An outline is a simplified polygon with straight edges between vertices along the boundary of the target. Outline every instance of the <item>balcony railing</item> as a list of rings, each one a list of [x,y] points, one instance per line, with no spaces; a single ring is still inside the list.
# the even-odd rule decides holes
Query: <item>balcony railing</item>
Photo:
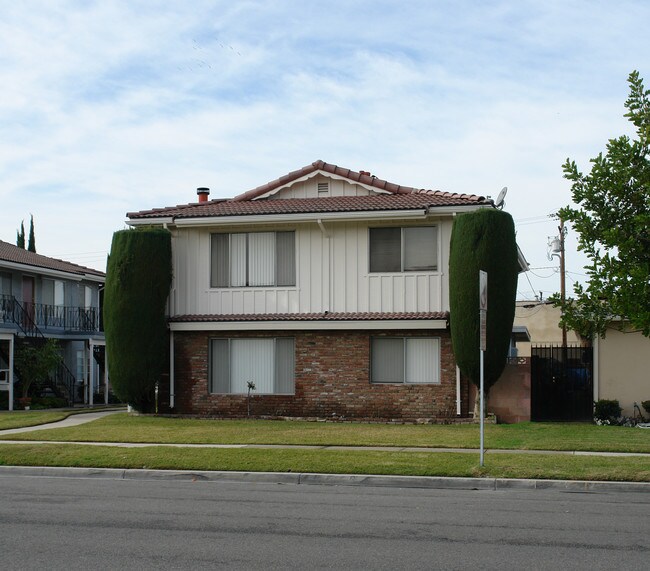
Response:
[[[24,302],[21,306],[12,295],[0,295],[0,323],[15,323],[25,328],[34,324],[42,330],[54,330],[68,332],[99,332],[99,311],[95,308],[86,308],[66,306],[58,306],[46,304]]]

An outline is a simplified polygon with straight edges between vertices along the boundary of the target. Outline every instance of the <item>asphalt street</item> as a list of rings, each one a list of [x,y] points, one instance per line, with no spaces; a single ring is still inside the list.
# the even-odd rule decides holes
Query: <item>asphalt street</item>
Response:
[[[94,478],[42,477],[0,474],[0,567],[6,569],[499,569],[582,569],[645,568],[650,555],[650,497],[649,493],[542,490],[477,490],[413,489],[190,480],[133,480]]]

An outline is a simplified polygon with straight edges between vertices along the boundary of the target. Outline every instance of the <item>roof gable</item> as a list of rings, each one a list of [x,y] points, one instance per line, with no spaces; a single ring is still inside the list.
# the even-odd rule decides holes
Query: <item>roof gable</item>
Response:
[[[229,199],[219,199],[208,201],[128,213],[130,220],[160,218],[194,218],[228,216],[337,212],[356,212],[386,210],[405,210],[438,207],[456,207],[489,205],[492,201],[482,196],[452,193],[403,186],[380,179],[366,171],[358,172],[321,161],[316,161],[310,165],[289,173],[279,178]],[[324,196],[313,192],[298,193],[288,191],[293,185],[314,179],[314,186],[319,179],[343,182],[346,190]]]

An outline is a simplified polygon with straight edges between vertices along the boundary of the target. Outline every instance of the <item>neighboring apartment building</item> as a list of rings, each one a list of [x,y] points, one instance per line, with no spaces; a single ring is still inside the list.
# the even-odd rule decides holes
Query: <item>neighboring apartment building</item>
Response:
[[[79,402],[92,402],[96,392],[107,383],[105,365],[105,341],[101,325],[100,298],[105,276],[102,272],[28,251],[0,240],[0,389],[13,393],[15,375],[13,363],[17,343],[40,343],[47,338],[56,338],[61,349],[62,364],[52,375],[50,389],[73,404]]]
[[[319,161],[236,197],[208,201],[208,189],[198,189],[199,203],[128,213],[128,225],[163,225],[172,232],[173,282],[168,306],[171,335],[170,406],[177,413],[238,417],[247,413],[248,382],[253,381],[252,415],[401,419],[453,417],[468,412],[468,391],[457,370],[450,339],[448,268],[450,235],[454,215],[494,205],[485,197],[411,188],[390,183],[363,171],[357,172]]]

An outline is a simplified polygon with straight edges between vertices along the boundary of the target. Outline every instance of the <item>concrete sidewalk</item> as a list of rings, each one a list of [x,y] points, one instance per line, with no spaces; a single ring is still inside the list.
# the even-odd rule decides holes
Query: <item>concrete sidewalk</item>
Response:
[[[87,413],[75,413],[62,420],[50,423],[26,427],[16,428],[12,429],[0,430],[0,438],[7,435],[45,430],[55,428],[63,428],[77,426],[102,418],[109,415],[126,411],[122,409],[116,409],[105,411],[95,411]]]

